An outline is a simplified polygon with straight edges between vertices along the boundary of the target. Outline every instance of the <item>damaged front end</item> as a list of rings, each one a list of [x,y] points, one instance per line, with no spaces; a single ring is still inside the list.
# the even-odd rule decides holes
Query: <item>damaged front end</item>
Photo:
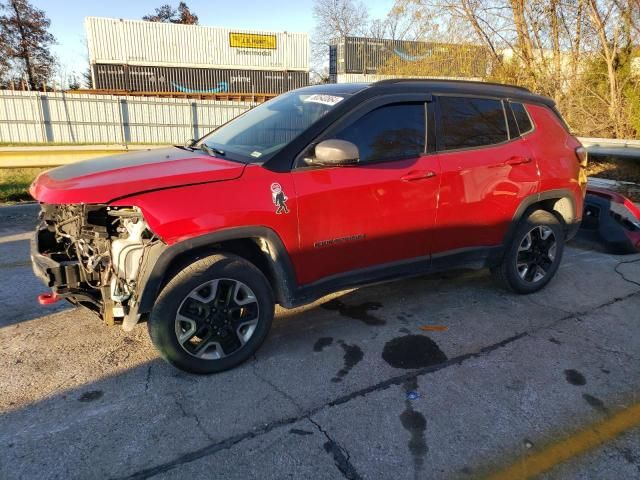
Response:
[[[140,210],[135,207],[114,207],[103,205],[43,205],[40,215],[40,222],[32,243],[32,259],[34,271],[52,290],[49,299],[63,298],[74,304],[84,306],[99,314],[108,325],[124,322],[127,330],[133,327],[138,320],[136,304],[140,289],[140,279],[154,246],[164,245],[150,230]]]

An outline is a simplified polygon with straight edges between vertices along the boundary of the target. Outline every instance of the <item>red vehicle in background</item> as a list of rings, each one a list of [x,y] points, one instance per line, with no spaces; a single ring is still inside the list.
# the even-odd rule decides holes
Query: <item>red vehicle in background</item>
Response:
[[[581,221],[586,182],[586,153],[569,131],[549,99],[517,87],[471,82],[423,80],[392,80],[369,84],[319,85],[291,91],[257,107],[188,145],[86,161],[50,170],[35,180],[30,193],[42,204],[41,222],[32,245],[34,270],[53,291],[43,302],[63,298],[96,311],[108,324],[120,323],[127,331],[146,319],[152,340],[164,358],[185,371],[208,373],[228,369],[250,357],[264,340],[271,325],[275,302],[290,309],[340,289],[455,267],[491,268],[498,282],[519,293],[536,292],[550,281],[560,265],[565,241],[574,235]]]

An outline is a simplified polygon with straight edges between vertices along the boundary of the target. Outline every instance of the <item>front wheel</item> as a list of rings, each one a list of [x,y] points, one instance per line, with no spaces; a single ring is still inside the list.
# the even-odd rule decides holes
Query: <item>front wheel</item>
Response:
[[[148,323],[150,337],[163,358],[176,367],[194,373],[214,373],[229,369],[248,359],[259,347],[265,339],[270,328],[274,313],[273,293],[266,278],[254,265],[237,256],[217,254],[196,261],[181,271],[164,287],[155,304]]]
[[[560,222],[552,213],[544,210],[537,210],[521,221],[517,228],[510,244],[506,248],[505,254],[501,264],[491,269],[493,276],[502,286],[519,293],[533,293],[544,287],[553,277],[559,268],[564,248],[564,231]]]

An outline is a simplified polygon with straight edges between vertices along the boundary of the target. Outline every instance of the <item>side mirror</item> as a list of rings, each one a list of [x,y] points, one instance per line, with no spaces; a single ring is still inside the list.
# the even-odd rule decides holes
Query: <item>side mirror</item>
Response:
[[[192,138],[188,140],[187,140],[184,145],[185,148],[192,148],[197,142],[198,141]]]
[[[352,165],[357,163],[360,157],[358,147],[354,144],[347,141],[334,139],[325,140],[316,145],[314,157],[306,158],[305,162],[310,165],[333,166]]]

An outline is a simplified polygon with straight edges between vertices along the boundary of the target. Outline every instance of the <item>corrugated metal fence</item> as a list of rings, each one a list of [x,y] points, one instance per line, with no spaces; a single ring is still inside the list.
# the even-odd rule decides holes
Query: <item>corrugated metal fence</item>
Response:
[[[102,144],[156,143],[161,144],[181,144],[189,138],[198,138],[214,128],[237,116],[256,104],[245,102],[98,95],[8,91],[0,91],[0,143],[43,143],[48,142]]]

